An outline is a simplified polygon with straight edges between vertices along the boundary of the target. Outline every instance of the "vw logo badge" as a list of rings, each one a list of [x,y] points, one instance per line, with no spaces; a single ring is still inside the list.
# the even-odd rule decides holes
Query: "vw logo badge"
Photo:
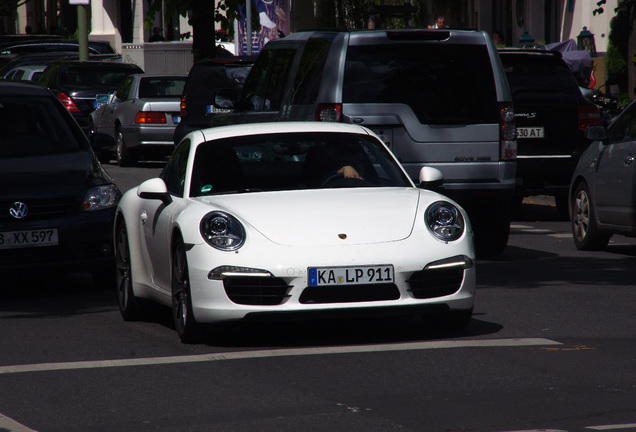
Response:
[[[16,219],[21,219],[27,216],[28,212],[28,208],[26,204],[22,202],[14,202],[12,206],[10,207],[9,211],[10,215]]]

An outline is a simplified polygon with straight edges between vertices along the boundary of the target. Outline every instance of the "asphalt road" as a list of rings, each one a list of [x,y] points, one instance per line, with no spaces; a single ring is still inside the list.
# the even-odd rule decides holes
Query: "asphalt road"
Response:
[[[636,327],[634,275],[636,240],[615,236],[606,252],[580,252],[573,247],[568,221],[561,221],[549,197],[532,197],[515,214],[508,249],[499,259],[477,261],[478,291],[474,319],[465,331],[454,336],[433,331],[418,318],[351,320],[223,326],[210,333],[204,345],[181,345],[172,327],[170,311],[158,307],[142,322],[124,323],[120,317],[113,292],[96,289],[87,275],[64,276],[21,274],[3,278],[0,295],[0,431],[24,432],[123,431],[480,431],[492,432],[542,430],[563,431],[636,430]],[[123,190],[158,173],[160,166],[123,170],[108,166]]]

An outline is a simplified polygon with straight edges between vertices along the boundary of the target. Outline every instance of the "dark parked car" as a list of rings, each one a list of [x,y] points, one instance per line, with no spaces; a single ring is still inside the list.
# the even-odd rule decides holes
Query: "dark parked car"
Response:
[[[127,63],[115,62],[68,60],[58,60],[50,63],[39,78],[37,82],[51,90],[73,116],[85,133],[89,134],[89,115],[95,108],[96,94],[113,93],[128,75],[144,72],[136,65]]]
[[[22,269],[55,271],[92,272],[97,282],[113,279],[114,255],[112,237],[114,214],[121,194],[112,180],[101,167],[86,137],[68,112],[50,91],[32,83],[0,82],[0,196],[0,269],[4,275]],[[91,144],[105,144],[112,140],[107,137],[95,135]]]
[[[499,54],[505,70],[513,99],[517,131],[517,180],[513,203],[520,204],[524,196],[547,195],[554,196],[557,208],[563,217],[568,216],[568,191],[573,171],[582,153],[591,142],[584,136],[587,126],[602,123],[598,106],[588,101],[582,94],[572,71],[563,59],[561,53],[553,51],[530,49],[511,49],[499,49]]]
[[[607,129],[603,126],[591,126],[587,131],[587,137],[595,140],[582,155],[573,175],[570,190],[571,222],[574,242],[577,248],[583,250],[600,250],[605,248],[614,233],[636,238],[636,165],[635,161],[636,149],[636,102],[632,102],[611,124]]]
[[[283,38],[271,40],[260,53],[245,83],[235,112],[215,116],[211,125],[249,123],[271,121],[331,121],[357,124],[370,128],[384,140],[398,158],[411,178],[417,182],[422,166],[432,166],[442,171],[445,180],[441,192],[457,201],[468,212],[474,229],[477,253],[482,256],[501,254],[507,243],[510,225],[510,201],[515,185],[516,147],[512,98],[496,49],[489,35],[480,31],[443,29],[436,30],[406,29],[405,30],[325,31],[297,32]]]
[[[17,69],[26,66],[46,66],[50,63],[56,60],[79,60],[79,52],[55,51],[57,52],[49,52],[29,53],[1,56],[3,60],[8,60],[4,63],[0,64],[0,76],[6,78]],[[89,54],[89,60],[114,61],[118,61],[121,57],[116,54]]]
[[[54,52],[58,51],[75,52],[79,52],[79,41],[70,39],[57,39],[35,40],[30,39],[22,41],[0,43],[0,55],[15,54],[43,52]],[[90,54],[116,54],[116,52],[112,47],[108,41],[88,41],[88,50]]]
[[[107,134],[116,140],[115,152],[117,161],[120,166],[128,166],[136,164],[138,160],[150,156],[158,156],[164,158],[174,151],[173,138],[175,126],[179,121],[180,100],[186,80],[186,75],[162,74],[134,74],[126,78],[113,95],[98,95],[98,104],[101,98],[106,98],[105,102],[90,114],[91,133],[95,132]]]
[[[217,108],[214,104],[216,91],[220,89],[226,89],[235,93],[234,98],[237,97],[256,57],[252,56],[238,56],[197,62],[190,70],[181,99],[180,113],[181,119],[175,130],[173,139],[175,146],[188,132],[209,127],[211,119],[218,113],[231,111],[227,109]]]

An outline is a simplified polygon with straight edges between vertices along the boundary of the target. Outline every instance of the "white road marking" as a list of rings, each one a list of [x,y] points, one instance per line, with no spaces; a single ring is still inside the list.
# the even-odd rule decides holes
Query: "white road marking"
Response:
[[[570,238],[570,239],[574,236],[570,233],[554,233],[556,234],[552,234],[548,235],[551,237],[560,238]]]
[[[611,430],[632,429],[636,429],[636,423],[632,423],[630,424],[626,424],[606,425],[592,426],[586,427],[586,429],[597,430]]]
[[[70,362],[0,366],[0,375],[19,373],[102,368],[140,366],[204,362],[276,357],[318,355],[400,351],[417,350],[477,347],[516,347],[546,345],[563,345],[559,342],[541,338],[513,338],[511,339],[476,340],[459,340],[372,345],[286,349],[245,351],[183,356],[160,357]]]
[[[532,429],[531,430],[527,430],[507,431],[504,432],[568,432],[567,430],[563,430],[547,429]]]
[[[10,418],[0,414],[0,431],[17,432],[38,432],[25,426],[15,421]]]

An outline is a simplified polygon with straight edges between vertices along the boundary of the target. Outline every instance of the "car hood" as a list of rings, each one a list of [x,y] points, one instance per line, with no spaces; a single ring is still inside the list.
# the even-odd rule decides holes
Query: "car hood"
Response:
[[[240,218],[274,243],[293,246],[304,245],[342,245],[345,240],[347,245],[398,241],[407,238],[412,232],[421,191],[414,188],[352,188],[256,193],[252,193],[201,198],[202,202],[207,202]]]
[[[70,154],[0,159],[0,198],[11,199],[20,199],[43,196],[48,198],[78,196],[82,197],[91,179],[102,176],[99,166],[94,161],[92,154],[88,152],[79,152]]]

